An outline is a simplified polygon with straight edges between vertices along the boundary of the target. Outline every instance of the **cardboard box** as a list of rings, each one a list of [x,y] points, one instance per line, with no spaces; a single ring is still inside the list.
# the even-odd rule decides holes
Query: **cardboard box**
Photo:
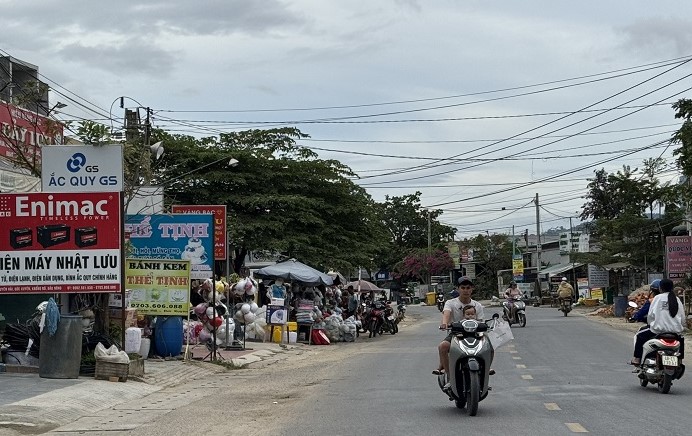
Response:
[[[126,313],[125,324],[126,327],[137,327],[137,313],[136,309],[126,309]],[[120,325],[122,317],[122,309],[109,309],[109,317],[112,323]]]

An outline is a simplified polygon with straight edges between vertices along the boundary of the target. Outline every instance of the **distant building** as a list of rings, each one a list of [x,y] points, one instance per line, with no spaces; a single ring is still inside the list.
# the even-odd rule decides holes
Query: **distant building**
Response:
[[[582,232],[564,232],[559,234],[559,244],[560,254],[563,255],[573,252],[585,253],[590,251],[590,239],[589,234]]]

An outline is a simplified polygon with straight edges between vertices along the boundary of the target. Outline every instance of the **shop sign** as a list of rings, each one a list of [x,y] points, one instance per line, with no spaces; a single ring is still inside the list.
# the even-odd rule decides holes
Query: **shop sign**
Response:
[[[105,192],[101,193],[74,193],[64,194],[54,193],[0,194],[0,226],[3,230],[0,237],[0,294],[21,293],[63,293],[76,292],[85,293],[116,292],[121,290],[120,245],[121,213],[119,192]]]
[[[128,215],[125,225],[125,232],[130,234],[128,256],[133,258],[146,259],[189,260],[191,264],[190,279],[204,279],[213,277],[213,217],[208,214],[155,214],[153,215]]]
[[[692,268],[692,237],[688,236],[668,236],[666,239],[666,261],[668,277],[674,281],[678,281],[687,277]]]
[[[126,270],[125,274],[127,290],[130,294],[129,307],[136,309],[139,314],[159,316],[186,316],[189,310],[190,276],[190,260],[141,259],[127,258],[125,264]]]
[[[603,294],[603,290],[600,288],[592,288],[590,292],[590,298],[595,299],[602,300],[604,299]]]
[[[577,289],[578,295],[582,297],[586,297],[588,296],[589,286],[589,280],[586,278],[577,278]]]
[[[461,256],[459,245],[457,242],[450,242],[448,245],[448,253],[454,263],[454,269],[458,269],[460,268]]]
[[[512,263],[513,267],[513,274],[514,280],[520,281],[523,280],[523,259],[521,255],[513,255]]]
[[[123,191],[123,147],[117,144],[98,146],[54,146],[43,149],[41,176],[43,192],[88,192]]]
[[[214,218],[214,256],[215,260],[225,260],[227,257],[227,210],[226,205],[174,205],[170,208],[172,213],[191,214],[212,214]]]
[[[277,305],[268,305],[266,312],[266,324],[278,324],[282,325],[287,323],[288,319],[288,313],[285,306]]]
[[[589,264],[588,267],[588,281],[592,287],[599,288],[607,288],[609,285],[609,272],[603,268],[595,265]]]
[[[2,102],[0,106],[0,156],[14,158],[18,156],[18,151],[28,158],[41,155],[41,146],[46,145],[63,144],[63,125],[58,122],[24,109]]]

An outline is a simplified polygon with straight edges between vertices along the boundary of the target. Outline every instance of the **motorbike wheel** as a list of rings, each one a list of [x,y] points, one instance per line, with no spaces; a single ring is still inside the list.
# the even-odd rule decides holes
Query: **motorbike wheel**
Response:
[[[519,323],[520,327],[525,327],[526,325],[526,318],[525,314],[521,313],[519,315],[518,313]]]
[[[663,374],[661,381],[659,381],[658,388],[659,392],[663,393],[664,394],[668,394],[672,385],[672,376],[667,374]]]
[[[466,404],[466,398],[463,398],[455,400],[455,404],[457,408],[461,409],[465,408]]]
[[[565,317],[568,315],[568,310],[567,310],[563,308],[562,310]]]
[[[469,381],[468,390],[466,394],[467,412],[469,416],[476,416],[478,410],[478,406],[480,399],[480,387],[479,376],[478,372],[472,371],[469,374]]]
[[[641,379],[641,377],[639,381],[641,387],[647,387],[648,383],[648,380],[645,378]]]
[[[374,320],[371,320],[368,327],[369,333],[369,338],[371,338],[377,334],[376,327],[376,320],[372,319]]]
[[[397,333],[398,331],[398,327],[396,323],[392,322],[390,322],[390,333],[393,335]]]

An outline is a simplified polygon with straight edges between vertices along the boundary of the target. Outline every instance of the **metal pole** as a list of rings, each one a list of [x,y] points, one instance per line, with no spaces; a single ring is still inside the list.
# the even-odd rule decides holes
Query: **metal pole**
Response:
[[[124,196],[124,192],[120,191],[120,208],[121,216],[119,229],[120,231],[120,253],[121,261],[120,270],[121,278],[120,276],[121,298],[121,346],[123,351],[125,349],[126,311],[127,307],[126,300],[126,289],[125,266],[125,259],[126,255],[125,244],[125,234],[124,230],[125,226],[125,220],[126,214]]]
[[[541,255],[541,244],[540,223],[539,200],[539,195],[537,192],[535,197],[536,215],[536,221],[537,243],[536,249],[537,259],[537,274],[540,273],[541,267],[541,263],[540,259]]]
[[[573,244],[572,240],[573,236],[572,217],[569,217],[570,226],[569,249],[570,247],[569,253],[570,261],[572,264],[572,274],[573,278],[574,290],[577,295],[575,297],[575,302],[578,298],[578,287],[575,268],[572,252],[573,250]]]
[[[431,254],[431,219],[430,210],[428,210],[427,219],[428,242],[428,254]]]

